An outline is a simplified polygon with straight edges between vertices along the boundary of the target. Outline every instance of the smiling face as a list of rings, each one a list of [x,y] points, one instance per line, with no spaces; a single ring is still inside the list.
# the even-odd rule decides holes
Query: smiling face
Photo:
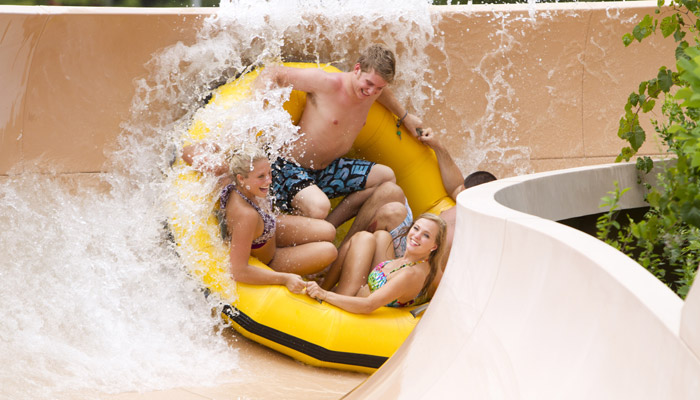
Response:
[[[237,174],[236,179],[240,188],[248,192],[248,194],[259,197],[263,197],[267,196],[272,179],[271,178],[271,169],[269,161],[266,159],[258,159],[252,163],[252,170],[245,176],[241,174]]]
[[[439,226],[436,222],[424,218],[420,218],[412,225],[406,237],[407,239],[407,252],[411,251],[411,252],[420,254],[426,257],[433,251],[437,249],[437,240],[440,230]]]
[[[369,99],[373,101],[382,93],[383,89],[387,86],[387,82],[378,74],[373,70],[366,72],[361,70],[360,64],[356,64],[353,73],[353,87],[355,95],[360,99],[365,100]]]

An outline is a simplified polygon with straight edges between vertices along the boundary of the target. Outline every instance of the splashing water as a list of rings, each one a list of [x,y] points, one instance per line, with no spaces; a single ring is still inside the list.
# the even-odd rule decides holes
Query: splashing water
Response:
[[[248,141],[259,131],[274,153],[301,136],[282,108],[282,99],[289,95],[289,89],[273,89],[266,98],[275,99],[266,108],[261,97],[252,96],[231,108],[201,108],[214,88],[259,66],[283,61],[330,62],[342,70],[350,70],[362,48],[379,41],[395,51],[398,69],[393,89],[399,101],[414,111],[439,102],[442,92],[432,85],[436,72],[428,69],[430,50],[444,51],[444,36],[435,30],[440,18],[427,0],[354,1],[330,0],[223,1],[217,13],[205,19],[193,44],[177,43],[156,53],[147,65],[149,76],[136,82],[130,117],[122,123],[122,133],[109,155],[105,173],[93,179],[97,184],[81,185],[85,177],[30,173],[13,175],[0,181],[0,260],[0,298],[4,299],[0,312],[0,359],[6,367],[0,373],[0,398],[25,399],[78,398],[81,389],[110,393],[223,383],[236,367],[236,350],[216,333],[219,321],[211,316],[212,300],[205,299],[196,280],[192,279],[165,234],[166,207],[171,198],[170,162],[182,146],[193,118],[206,122],[213,140],[235,144]],[[528,148],[510,144],[507,135],[518,127],[516,115],[497,112],[497,101],[514,101],[505,71],[515,67],[492,69],[488,58],[499,57],[517,42],[504,25],[494,33],[502,43],[473,69],[488,85],[487,110],[477,121],[463,121],[469,155],[456,154],[459,165],[467,173],[486,160],[515,164],[518,172],[527,172]],[[195,220],[211,212],[212,201],[182,205]],[[214,181],[206,179],[190,189],[202,199],[213,191]],[[501,136],[481,133],[483,129],[504,132]]]
[[[397,76],[398,97],[411,99],[409,105],[418,110],[430,98],[424,66],[428,64],[423,50],[435,35],[427,1],[392,1],[379,7],[373,2],[310,1],[224,2],[217,14],[206,19],[194,44],[177,43],[157,53],[148,64],[149,77],[137,82],[129,119],[122,123],[123,130],[104,170],[94,185],[83,184],[85,177],[34,173],[12,174],[0,182],[1,263],[0,360],[6,367],[0,373],[0,398],[25,399],[89,398],[83,391],[113,393],[221,383],[237,367],[236,351],[217,334],[218,319],[211,317],[212,303],[203,297],[198,283],[190,277],[165,234],[168,165],[198,109],[214,87],[258,65],[285,60],[332,62],[343,70],[351,67],[360,49],[378,40],[395,49],[401,69]],[[296,129],[281,114],[281,102],[263,112],[261,99],[252,98],[237,108],[223,112],[203,111],[196,115],[213,127],[212,137],[237,140],[263,129],[275,150],[296,137]],[[202,190],[212,190],[206,183]]]
[[[0,329],[0,360],[5,366],[0,373],[0,398],[24,399],[61,398],[76,390],[91,389],[107,392],[164,388],[174,384],[199,384],[210,382],[212,373],[219,374],[236,365],[236,355],[214,331],[209,305],[193,280],[188,278],[163,233],[163,214],[155,207],[153,194],[143,190],[128,190],[116,180],[108,192],[96,185],[73,184],[58,176],[33,174],[10,177],[0,187],[0,214],[2,254],[0,297],[3,301]],[[73,393],[70,398],[81,397]]]

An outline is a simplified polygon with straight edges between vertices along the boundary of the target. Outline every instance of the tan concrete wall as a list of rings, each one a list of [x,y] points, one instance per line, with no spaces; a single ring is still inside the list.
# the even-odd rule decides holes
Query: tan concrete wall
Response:
[[[653,11],[650,2],[627,2],[623,3],[584,3],[550,6],[538,5],[534,14],[526,7],[504,9],[495,7],[454,8],[444,14],[440,27],[448,38],[446,44],[452,80],[445,88],[445,103],[456,105],[455,110],[435,120],[431,117],[445,106],[439,103],[430,110],[426,120],[459,132],[469,131],[477,144],[505,133],[506,141],[526,147],[529,151],[528,161],[521,163],[532,172],[609,162],[617,155],[623,143],[617,136],[618,123],[627,97],[638,85],[641,80],[655,77],[660,65],[674,65],[672,40],[666,41],[657,38],[625,48],[621,39],[644,15]],[[469,158],[471,149],[467,147],[463,135],[455,134],[451,136],[457,159]],[[501,158],[491,155],[480,167],[501,172],[500,176],[510,176],[514,171],[501,167]],[[483,121],[489,102],[486,97],[490,92],[500,97],[493,102],[495,121]],[[649,143],[641,149],[647,153],[656,153],[658,147]],[[501,76],[508,88],[496,82]]]
[[[5,27],[0,44],[0,85],[3,93],[0,99],[0,173],[5,173],[22,160],[38,165],[41,170],[52,168],[57,172],[93,172],[102,170],[105,159],[103,150],[113,144],[120,131],[119,124],[126,120],[134,92],[133,80],[146,76],[145,64],[156,50],[180,41],[193,41],[201,14],[190,10],[158,10],[158,14],[147,14],[142,12],[80,8],[0,7],[0,26]]]
[[[654,77],[659,64],[672,65],[673,42],[656,39],[624,49],[620,39],[644,14],[653,12],[654,1],[610,4],[602,3],[538,6],[535,12],[527,7],[465,6],[433,7],[441,18],[436,30],[444,32],[444,48],[431,48],[432,69],[438,71],[433,86],[444,94],[422,111],[426,123],[447,132],[447,141],[464,172],[483,167],[496,172],[499,177],[611,161],[623,143],[615,136],[624,101],[640,80]],[[51,169],[61,172],[91,172],[103,169],[104,149],[113,144],[127,115],[134,92],[134,79],[146,76],[145,64],[153,53],[178,42],[191,43],[202,20],[212,9],[114,9],[1,6],[0,25],[5,27],[0,43],[0,174],[7,174],[22,159],[42,170]],[[498,143],[496,151],[476,154],[489,141]],[[648,154],[658,151],[651,143],[642,149]]]

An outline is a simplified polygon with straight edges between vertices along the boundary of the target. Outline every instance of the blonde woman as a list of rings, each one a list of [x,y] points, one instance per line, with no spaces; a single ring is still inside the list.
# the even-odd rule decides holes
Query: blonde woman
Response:
[[[215,144],[200,144],[184,147],[182,155],[183,160],[200,171],[213,173],[220,177],[220,207],[224,214],[228,234],[230,238],[229,251],[230,269],[234,279],[239,282],[251,284],[284,284],[292,293],[301,293],[306,284],[300,276],[319,272],[336,259],[337,251],[332,241],[335,237],[335,229],[333,225],[323,220],[274,213],[268,195],[271,182],[271,165],[265,153],[254,145],[243,146],[227,152],[226,156],[220,157],[224,152]],[[247,262],[251,255],[271,267],[272,271],[251,266]]]
[[[402,256],[395,258],[391,235],[385,231],[378,231],[373,234],[365,231],[356,233],[341,249],[338,260],[341,267],[340,278],[336,287],[330,290],[325,290],[315,282],[308,282],[307,287],[307,294],[316,299],[328,302],[347,311],[355,313],[369,313],[382,306],[398,307],[421,304],[429,299],[427,295],[428,289],[439,271],[441,262],[445,249],[446,224],[442,219],[432,214],[426,213],[416,219],[406,233],[406,251]],[[370,266],[376,265],[370,272]]]

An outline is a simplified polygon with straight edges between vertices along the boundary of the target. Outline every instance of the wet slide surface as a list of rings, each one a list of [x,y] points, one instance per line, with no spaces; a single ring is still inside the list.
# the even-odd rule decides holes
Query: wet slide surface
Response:
[[[198,399],[278,399],[305,400],[338,399],[368,378],[367,374],[319,368],[305,365],[286,356],[282,355],[243,337],[229,327],[224,335],[232,348],[238,349],[239,361],[238,370],[231,373],[228,383],[215,386],[201,387],[197,386],[152,392],[138,393],[133,392],[102,397],[106,400],[140,400],[163,399],[181,400]]]

